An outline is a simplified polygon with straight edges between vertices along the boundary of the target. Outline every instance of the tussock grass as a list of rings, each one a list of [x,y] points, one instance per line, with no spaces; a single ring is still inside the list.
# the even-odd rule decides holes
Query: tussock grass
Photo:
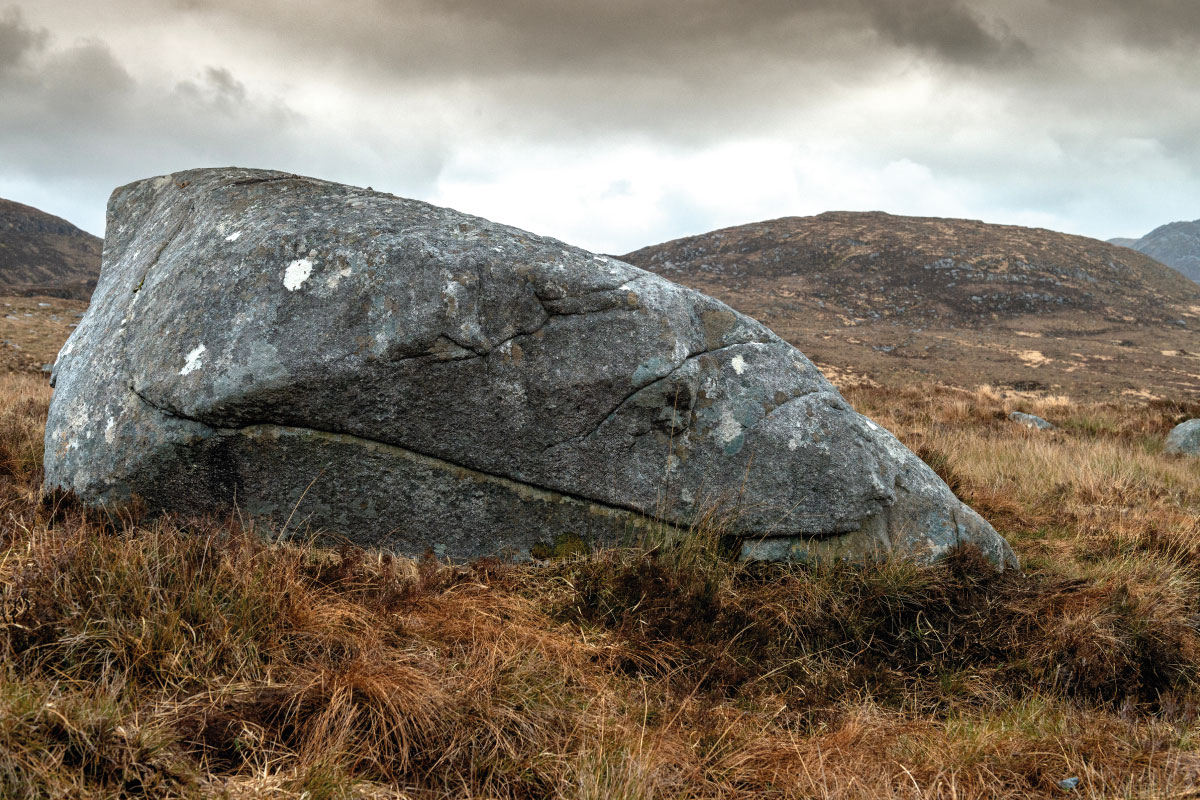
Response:
[[[1200,660],[1197,466],[1162,454],[1153,441],[1190,409],[1170,405],[1080,407],[1065,400],[1013,401],[994,391],[852,389],[850,400],[891,427],[1012,538],[1027,571],[998,574],[967,550],[927,569],[893,561],[867,566],[738,565],[722,558],[720,518],[700,520],[694,537],[645,549],[568,556],[537,567],[486,561],[453,566],[355,549],[278,542],[236,519],[109,518],[62,496],[39,496],[41,435],[49,391],[34,378],[0,378],[0,797],[585,798],[973,798],[1062,797],[1056,781],[1076,775],[1079,797],[1181,798],[1200,778],[1196,741]],[[1031,433],[1005,417],[1015,403],[1060,425],[1050,434]]]

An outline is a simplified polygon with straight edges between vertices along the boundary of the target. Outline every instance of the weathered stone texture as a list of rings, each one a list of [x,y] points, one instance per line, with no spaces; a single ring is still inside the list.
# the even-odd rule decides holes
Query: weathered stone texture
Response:
[[[1036,415],[1018,411],[1014,411],[1009,414],[1009,419],[1032,429],[1043,430],[1054,430],[1055,426],[1046,420]]]
[[[1190,419],[1176,426],[1169,432],[1164,445],[1164,452],[1168,454],[1175,454],[1200,456],[1200,419]]]
[[[118,188],[110,201],[103,270],[90,310],[58,357],[46,443],[46,485],[71,488],[90,503],[120,503],[140,495],[151,507],[192,512],[232,509],[338,532],[364,544],[463,558],[486,554],[521,554],[567,533],[593,545],[626,541],[654,521],[683,527],[709,503],[730,508],[747,557],[833,552],[853,542],[851,555],[890,550],[927,561],[959,541],[976,542],[997,562],[1014,563],[1008,545],[894,437],[854,411],[806,358],[759,323],[710,298],[622,262],[478,218],[381,193],[269,171],[191,170]]]

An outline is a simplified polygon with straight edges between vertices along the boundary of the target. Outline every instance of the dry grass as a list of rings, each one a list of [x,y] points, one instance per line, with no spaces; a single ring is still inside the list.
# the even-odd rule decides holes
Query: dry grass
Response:
[[[24,372],[41,375],[43,365],[55,361],[56,355],[87,308],[87,302],[49,297],[0,296],[0,375],[10,372]]]
[[[850,400],[896,430],[1011,537],[1028,570],[999,576],[966,551],[931,569],[891,562],[867,567],[737,566],[719,560],[706,545],[593,554],[536,567],[488,562],[451,566],[356,550],[273,543],[233,520],[115,519],[85,510],[68,497],[39,497],[41,433],[49,391],[34,377],[0,377],[0,797],[585,798],[1013,798],[1066,796],[1056,781],[1079,776],[1078,797],[1183,798],[1200,777],[1197,746],[1200,466],[1162,455],[1157,442],[1173,422],[1200,409],[1023,401],[1061,426],[1057,433],[1034,434],[1004,418],[1015,402],[988,391],[852,389]]]

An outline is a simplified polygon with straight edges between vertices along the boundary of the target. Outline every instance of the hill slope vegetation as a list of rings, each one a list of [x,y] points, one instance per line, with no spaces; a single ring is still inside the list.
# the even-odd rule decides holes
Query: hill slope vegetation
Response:
[[[728,228],[637,250],[622,259],[711,294],[760,319],[831,371],[852,370],[879,381],[932,379],[967,388],[990,383],[1091,395],[1135,393],[1170,396],[1200,388],[1200,285],[1141,253],[1096,240],[1044,230],[953,219],[904,217],[875,212],[831,212],[812,217],[790,217]]]
[[[101,259],[102,240],[77,228],[65,220],[16,202],[0,199],[0,295],[17,296],[46,296],[80,300],[89,299],[99,274]]]

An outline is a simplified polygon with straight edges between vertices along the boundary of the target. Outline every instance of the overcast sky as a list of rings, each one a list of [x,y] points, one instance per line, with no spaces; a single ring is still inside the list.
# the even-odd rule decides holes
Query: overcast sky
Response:
[[[1200,217],[1200,2],[1192,0],[306,0],[20,0],[0,4],[0,196],[35,205],[102,235],[104,203],[113,187],[143,177],[200,166],[232,165],[276,168],[393,192],[470,212],[611,253],[742,222],[842,209],[957,217],[1040,226],[1102,238],[1142,234],[1164,222]]]

